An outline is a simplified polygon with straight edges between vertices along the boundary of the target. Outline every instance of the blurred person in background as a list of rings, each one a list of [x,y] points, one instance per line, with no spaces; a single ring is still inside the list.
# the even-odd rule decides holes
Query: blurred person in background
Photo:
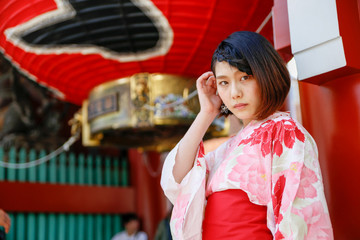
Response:
[[[157,227],[156,233],[154,239],[155,240],[172,240],[171,232],[170,227],[170,221],[172,209],[172,206],[171,208],[168,212],[165,218],[160,221]]]
[[[139,231],[140,227],[140,221],[138,216],[134,213],[127,213],[129,214],[125,214],[123,218],[123,222],[125,230],[115,235],[111,240],[147,240],[148,238],[146,233],[142,231]]]

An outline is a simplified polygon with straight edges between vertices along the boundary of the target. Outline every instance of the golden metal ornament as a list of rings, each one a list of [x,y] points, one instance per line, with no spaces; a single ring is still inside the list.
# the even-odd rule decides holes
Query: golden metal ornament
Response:
[[[119,79],[99,85],[90,92],[88,100],[83,102],[82,111],[83,145],[88,146],[104,146],[108,145],[113,146],[131,148],[133,147],[145,150],[166,151],[170,149],[181,139],[199,111],[199,104],[197,96],[188,99],[190,93],[195,91],[195,81],[191,79],[169,74],[160,74],[140,73],[129,77]],[[226,136],[229,128],[229,122],[219,119],[216,123],[211,126],[206,136],[207,138],[215,136]]]

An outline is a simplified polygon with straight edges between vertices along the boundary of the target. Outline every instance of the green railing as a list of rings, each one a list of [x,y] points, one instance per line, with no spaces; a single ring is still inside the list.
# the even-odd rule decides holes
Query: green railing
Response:
[[[124,187],[128,186],[128,167],[126,158],[115,158],[80,154],[77,156],[73,153],[68,154],[62,153],[57,157],[49,161],[38,166],[24,169],[12,169],[0,167],[0,181],[10,181],[59,184],[78,185]],[[106,240],[110,240],[113,235],[122,230],[122,219],[120,214],[89,214],[55,213],[9,212],[12,222],[12,226],[7,237],[8,240],[80,240],[84,239]],[[35,150],[28,151],[22,148],[18,151],[12,147],[7,153],[0,149],[0,160],[11,163],[24,163],[35,160],[46,155],[45,151],[36,152]],[[1,193],[2,196],[6,196],[6,193]]]
[[[107,156],[103,157],[98,155],[96,156],[80,154],[76,157],[74,153],[67,154],[63,153],[58,156],[58,157],[38,166],[24,169],[13,169],[0,167],[0,181],[16,181],[39,182],[57,183],[66,184],[92,185],[105,186],[128,186],[128,168],[126,159],[112,158]],[[34,150],[26,151],[25,149],[21,149],[17,152],[15,148],[11,148],[6,154],[0,147],[0,160],[11,163],[25,163],[29,161],[33,161],[47,154],[44,150],[38,153]]]
[[[120,215],[81,214],[51,214],[17,213],[10,213],[12,224],[10,231],[7,235],[7,240],[86,240],[90,239],[97,240],[109,240],[118,232],[122,230],[121,217]]]

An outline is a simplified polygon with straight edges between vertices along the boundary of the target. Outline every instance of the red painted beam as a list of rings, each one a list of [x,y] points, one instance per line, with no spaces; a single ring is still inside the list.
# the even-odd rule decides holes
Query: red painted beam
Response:
[[[135,211],[135,198],[134,189],[130,188],[118,187],[92,186],[55,184],[42,183],[12,182],[4,181],[0,183],[0,193],[1,191],[0,204],[1,208],[10,212],[37,212],[68,213],[117,214]]]

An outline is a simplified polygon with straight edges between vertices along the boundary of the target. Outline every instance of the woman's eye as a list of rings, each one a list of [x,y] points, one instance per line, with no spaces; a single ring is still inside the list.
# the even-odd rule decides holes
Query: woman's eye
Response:
[[[247,75],[243,76],[239,79],[242,81],[246,81],[245,80],[249,79],[249,76]]]
[[[226,81],[222,81],[218,83],[219,85],[223,86],[227,84],[227,82]]]

